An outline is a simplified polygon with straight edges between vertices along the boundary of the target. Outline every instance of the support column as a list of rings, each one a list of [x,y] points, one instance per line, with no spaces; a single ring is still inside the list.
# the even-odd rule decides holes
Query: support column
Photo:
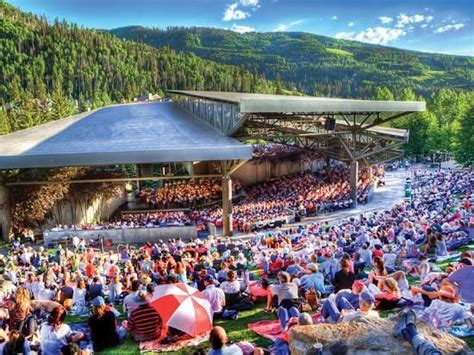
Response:
[[[223,221],[223,235],[226,237],[232,235],[233,224],[232,213],[232,180],[230,176],[226,174],[222,176],[222,199]]]
[[[350,165],[350,195],[353,202],[353,208],[357,208],[357,192],[358,172],[358,161],[352,161]]]
[[[11,216],[9,202],[9,192],[8,188],[2,184],[0,184],[0,217],[1,231],[3,240],[7,241],[9,240],[11,224]]]
[[[372,166],[370,164],[366,164],[367,174],[368,179],[371,180],[372,180],[373,174],[372,170]]]

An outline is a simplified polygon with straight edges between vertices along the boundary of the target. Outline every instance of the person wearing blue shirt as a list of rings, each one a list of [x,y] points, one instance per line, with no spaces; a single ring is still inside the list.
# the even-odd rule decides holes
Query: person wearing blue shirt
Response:
[[[319,271],[318,265],[313,263],[309,263],[307,267],[311,273],[305,275],[301,277],[300,282],[301,280],[301,286],[305,291],[309,291],[312,287],[313,288],[322,294],[326,294],[326,289],[324,285],[324,276]]]
[[[340,267],[339,268],[339,263],[336,259],[335,260],[331,251],[327,251],[325,256],[326,260],[323,264],[322,267],[322,271],[323,273],[327,279],[327,281],[332,283],[333,280],[337,271],[339,271]]]
[[[286,272],[287,272],[293,277],[298,276],[303,273],[305,271],[303,267],[301,267],[299,258],[295,258],[294,260],[294,264],[291,265],[287,267]]]

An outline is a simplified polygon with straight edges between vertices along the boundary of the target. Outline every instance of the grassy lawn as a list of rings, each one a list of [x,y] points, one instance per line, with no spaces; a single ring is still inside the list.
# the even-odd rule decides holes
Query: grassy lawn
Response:
[[[229,320],[222,321],[218,321],[214,324],[222,326],[226,330],[228,335],[232,342],[247,341],[258,346],[269,347],[273,342],[259,336],[255,333],[247,328],[247,324],[261,320],[266,320],[277,319],[276,314],[268,314],[263,312],[264,304],[258,304],[255,309],[240,312],[237,320],[233,321]],[[108,350],[101,353],[110,355],[117,354],[140,354],[138,343],[128,337],[124,343],[119,347]],[[208,344],[207,342],[191,349],[185,349],[175,352],[170,352],[167,354],[186,355],[191,354],[197,351],[208,351]],[[86,322],[87,318],[68,315],[66,322],[69,323]],[[472,351],[474,348],[474,336],[464,339]],[[442,270],[450,263],[457,259],[453,258],[438,264]],[[419,282],[418,280],[408,276],[409,283],[412,284]],[[382,317],[391,316],[390,312],[381,312]],[[466,247],[461,247],[458,251],[473,250]],[[250,271],[258,278],[258,271],[254,269]],[[122,313],[122,308],[120,304],[116,309]],[[120,321],[124,319],[124,317],[120,317]]]
[[[336,48],[326,48],[326,51],[332,54],[333,54],[345,57],[353,57],[354,54],[348,51]]]
[[[272,342],[259,336],[255,333],[247,328],[247,324],[260,320],[277,319],[276,315],[272,314],[263,313],[263,305],[259,305],[258,308],[247,311],[240,312],[237,320],[233,321],[228,320],[224,321],[218,321],[214,324],[222,326],[226,330],[229,337],[233,342],[243,341],[247,341],[258,346],[266,347],[270,346]],[[140,352],[137,343],[129,337],[119,348],[114,348],[101,353],[103,354],[139,354]],[[173,352],[169,352],[166,354],[187,355],[199,350],[203,350],[207,352],[208,348],[208,343],[204,343],[199,346],[188,349],[184,349],[180,351]]]

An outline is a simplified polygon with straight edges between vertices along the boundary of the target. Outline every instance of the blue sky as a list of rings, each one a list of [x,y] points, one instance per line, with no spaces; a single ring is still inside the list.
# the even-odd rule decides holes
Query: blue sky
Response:
[[[330,36],[421,51],[449,53],[463,55],[474,55],[474,27],[472,23],[474,15],[474,0],[280,0],[8,0],[11,4],[23,10],[44,15],[51,19],[58,17],[89,27],[108,29],[130,25],[140,25],[164,28],[168,26],[204,26],[230,29],[238,32],[253,31],[265,32],[276,31],[301,31]]]

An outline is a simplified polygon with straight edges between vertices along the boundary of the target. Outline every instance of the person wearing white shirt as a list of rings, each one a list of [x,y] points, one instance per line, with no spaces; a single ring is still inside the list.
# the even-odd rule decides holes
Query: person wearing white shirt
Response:
[[[237,294],[240,292],[241,286],[240,282],[236,279],[236,275],[235,271],[230,270],[227,274],[227,280],[221,283],[220,287],[225,294]]]
[[[422,315],[422,320],[430,323],[439,328],[449,327],[452,324],[458,321],[463,321],[471,316],[469,313],[464,307],[457,303],[458,301],[455,291],[453,287],[444,285],[436,293],[439,298],[432,301],[429,307],[425,309]]]
[[[204,279],[204,284],[206,287],[202,292],[203,296],[208,300],[211,305],[211,310],[214,314],[222,312],[223,308],[225,305],[225,295],[223,290],[215,286],[213,278],[208,274]]]
[[[47,322],[43,323],[40,329],[40,339],[43,355],[56,355],[61,353],[61,348],[71,342],[79,342],[84,336],[83,332],[73,333],[69,325],[63,323],[66,316],[66,310],[62,307],[55,307],[48,317]]]
[[[386,253],[383,256],[383,260],[386,268],[389,273],[394,272],[395,270],[397,255],[393,252],[391,247],[389,246]]]
[[[367,244],[364,244],[358,251],[358,252],[360,256],[360,261],[364,262],[366,266],[371,264],[372,256],[372,252],[369,250],[368,249]]]

